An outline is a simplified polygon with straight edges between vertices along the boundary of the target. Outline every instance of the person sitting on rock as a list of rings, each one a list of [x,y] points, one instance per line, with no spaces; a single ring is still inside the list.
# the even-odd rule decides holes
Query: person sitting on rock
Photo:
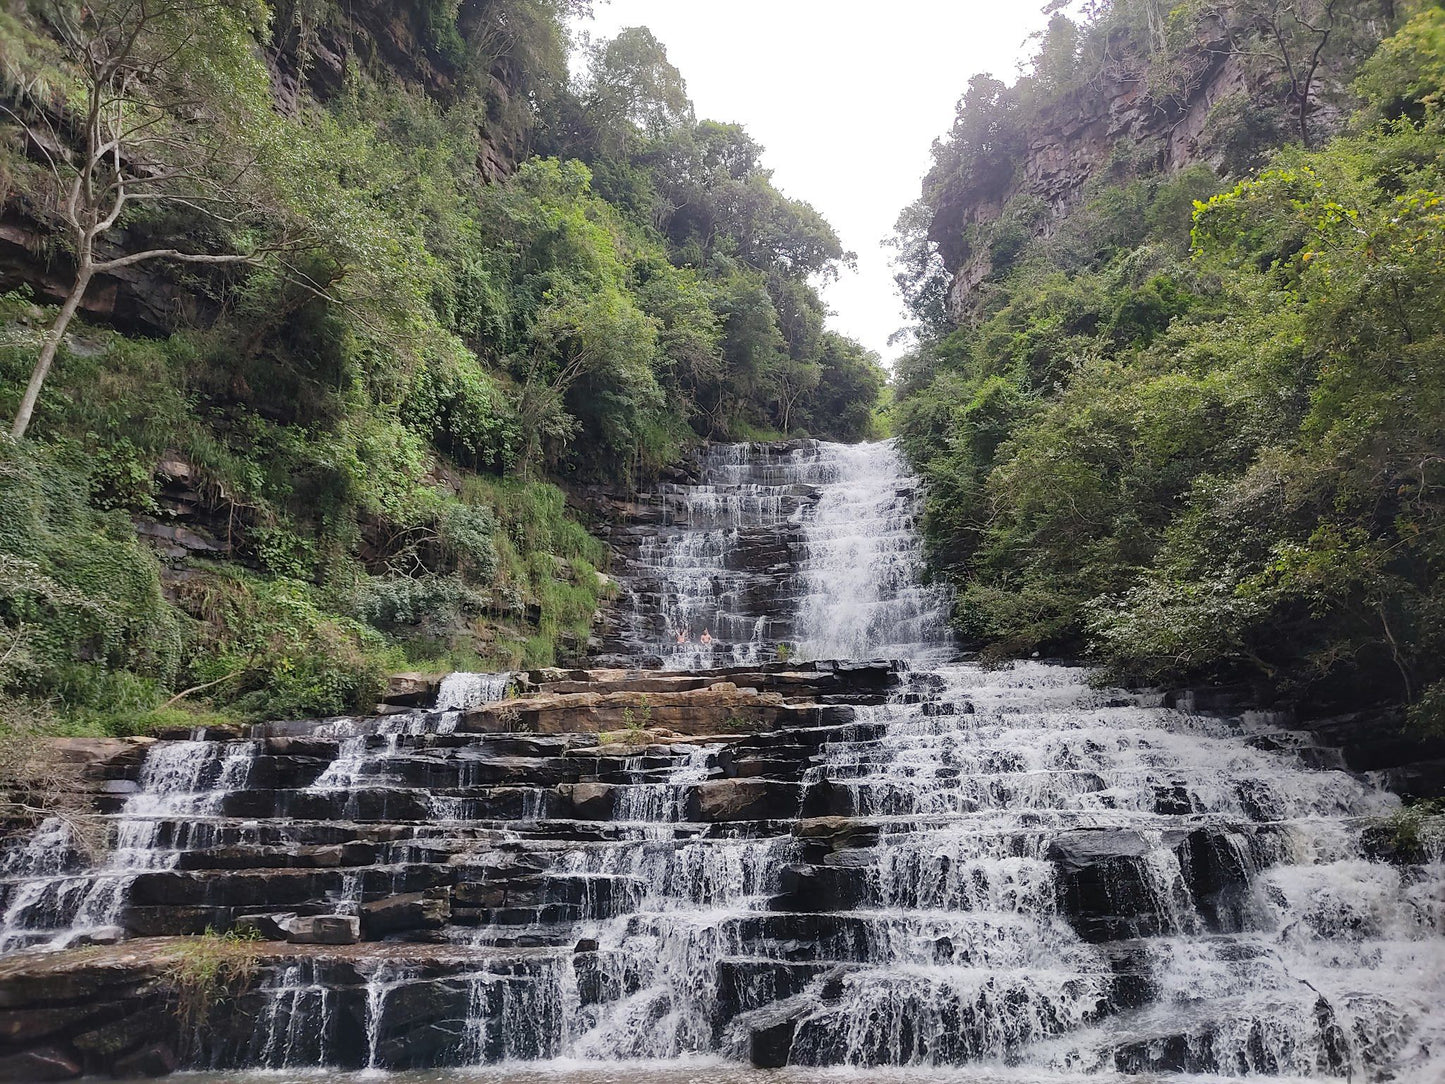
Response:
[[[690,642],[687,632],[684,630],[678,630],[676,636],[676,643],[679,645],[684,645]]]
[[[712,638],[708,630],[704,629],[699,641],[702,646],[710,646],[712,642]]]

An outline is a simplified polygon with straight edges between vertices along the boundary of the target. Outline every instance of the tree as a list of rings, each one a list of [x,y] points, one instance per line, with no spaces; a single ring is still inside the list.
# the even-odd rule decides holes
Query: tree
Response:
[[[148,261],[162,260],[211,265],[256,263],[276,245],[258,240],[259,217],[250,213],[239,193],[256,160],[228,137],[246,110],[266,100],[248,92],[267,87],[265,70],[253,54],[251,30],[264,24],[266,9],[256,0],[111,0],[91,4],[51,3],[45,12],[78,79],[78,104],[67,107],[18,103],[30,116],[6,109],[44,159],[55,183],[55,216],[71,247],[76,271],[69,290],[44,340],[9,435],[17,442],[25,436],[41,391],[68,328],[95,277]],[[234,247],[230,252],[193,251],[166,244],[109,257],[100,255],[101,242],[135,209],[196,211]]]
[[[585,92],[589,110],[595,114],[600,127],[621,130],[628,126],[644,138],[658,139],[675,129],[689,127],[694,121],[692,104],[687,95],[685,82],[679,71],[669,62],[665,48],[646,27],[630,27],[593,51],[589,83]]]
[[[1282,80],[1303,147],[1312,147],[1310,120],[1329,81],[1323,78],[1332,68],[1338,68],[1340,56],[1352,56],[1358,64],[1389,31],[1397,16],[1393,0],[1362,0],[1356,3],[1344,3],[1339,0],[1236,0],[1232,4],[1209,0],[1199,11],[1218,22],[1230,37],[1233,52],[1256,57],[1270,65]]]
[[[665,48],[646,27],[624,28],[616,37],[587,47],[588,69],[553,111],[550,150],[587,159],[596,168],[599,158],[621,163],[630,153],[677,132],[689,131],[695,122],[693,108],[681,73],[668,61]]]

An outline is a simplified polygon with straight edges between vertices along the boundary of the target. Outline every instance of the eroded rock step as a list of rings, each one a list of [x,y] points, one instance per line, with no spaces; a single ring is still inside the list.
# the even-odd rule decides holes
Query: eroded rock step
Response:
[[[1060,668],[1042,668],[1035,686],[975,673],[915,674],[880,667],[665,675],[604,672],[535,673],[520,699],[462,711],[280,724],[194,741],[76,746],[121,838],[146,841],[146,863],[99,876],[75,862],[56,883],[117,882],[116,929],[90,932],[131,941],[0,960],[0,1080],[62,1079],[79,1071],[158,1072],[173,1066],[411,1068],[559,1056],[656,1057],[707,1049],[759,1064],[957,1063],[998,1058],[1147,1072],[1311,1071],[1342,1076],[1409,1057],[1434,1034],[1429,1009],[1342,994],[1331,972],[1388,960],[1403,973],[1430,960],[1445,904],[1438,853],[1397,854],[1380,863],[1379,818],[1390,809],[1301,733],[1165,709],[1155,698],[1093,692]],[[216,1010],[195,1016],[187,954],[216,951],[237,962]],[[189,785],[168,807],[144,804],[160,762]],[[1310,990],[1294,979],[1299,944],[1329,946]],[[266,938],[237,944],[174,938],[210,928]],[[33,879],[8,875],[0,880],[6,916]],[[1181,976],[1214,992],[1179,1012]],[[524,719],[557,732],[493,729]]]

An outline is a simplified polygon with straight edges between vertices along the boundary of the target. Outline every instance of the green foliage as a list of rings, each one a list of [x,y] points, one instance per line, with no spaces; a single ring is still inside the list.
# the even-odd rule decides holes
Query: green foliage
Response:
[[[88,502],[90,480],[79,456],[61,449],[0,446],[0,571],[0,630],[7,640],[3,695],[57,697],[77,708],[94,709],[144,705],[179,672],[185,641],[185,626],[162,597],[158,562],[136,539],[128,519],[120,513],[97,510]]]
[[[1387,855],[1396,861],[1404,863],[1420,863],[1437,860],[1445,841],[1445,803],[1438,798],[1415,802],[1397,811],[1378,826],[1373,834],[1382,842]]]
[[[606,548],[588,534],[549,479],[639,484],[699,436],[788,431],[850,439],[871,433],[882,371],[857,344],[826,331],[816,286],[849,258],[823,218],[773,187],[758,146],[738,126],[696,121],[681,78],[651,34],[635,29],[593,49],[586,72],[568,86],[565,26],[575,0],[431,0],[385,16],[404,21],[399,55],[371,48],[376,13],[320,0],[216,0],[214,21],[176,39],[188,61],[173,90],[194,104],[155,102],[158,168],[217,152],[246,168],[237,199],[267,214],[217,220],[193,200],[127,214],[123,242],[248,252],[281,243],[286,257],[254,268],[156,268],[145,307],[125,304],[117,326],[75,323],[63,343],[24,446],[0,452],[0,696],[68,731],[127,733],[195,718],[346,713],[370,707],[387,670],[424,661],[460,668],[552,664],[583,652],[608,585]],[[0,9],[5,88],[27,118],[67,131],[79,83],[40,4]],[[20,293],[0,298],[0,412],[11,413],[55,311]],[[0,181],[8,213],[47,228],[43,177],[11,115],[0,120]],[[308,58],[327,34],[358,43],[343,81],[309,78]],[[263,55],[301,80],[273,97]],[[545,156],[497,167],[520,146],[537,146]],[[46,253],[52,274],[65,268],[63,244]],[[160,543],[161,560],[137,539],[136,525]]]
[[[626,394],[597,380],[579,381],[583,401],[599,403],[612,425],[598,427],[574,408],[583,436],[553,427],[556,437],[620,455],[628,448],[643,468],[663,462],[684,426],[716,439],[749,433],[805,431],[824,438],[851,439],[863,432],[882,383],[881,369],[853,343],[829,343],[822,330],[825,310],[812,280],[832,276],[849,260],[832,229],[811,206],[783,197],[760,164],[761,148],[738,126],[695,120],[680,77],[648,31],[633,28],[593,52],[589,69],[557,106],[543,133],[545,149],[587,162],[591,194],[611,201],[612,218],[593,212],[591,217],[624,234],[625,289],[653,327],[628,331],[634,346],[651,346],[650,372],[666,401],[645,401],[640,358],[616,371],[633,373]],[[607,310],[593,320],[601,327],[616,319],[622,310]]]
[[[169,989],[175,1014],[181,1021],[181,1035],[192,1036],[204,1033],[211,1013],[224,1003],[245,993],[254,978],[260,957],[259,938],[232,932],[221,934],[208,927],[204,934],[176,941],[162,976],[162,982]]]
[[[183,589],[181,604],[202,623],[202,651],[193,668],[202,681],[226,681],[235,709],[254,716],[276,718],[341,714],[377,702],[388,672],[404,668],[406,660],[400,651],[387,649],[381,633],[369,625],[328,611],[318,590],[304,582],[282,578],[261,578],[228,568]]]
[[[1437,107],[1439,10],[1429,7],[1383,44],[1359,83],[1366,107],[1353,129],[1318,150],[1280,149],[1261,171],[1228,187],[1201,174],[1100,181],[1048,243],[1028,241],[988,280],[974,321],[930,334],[901,368],[896,422],[903,446],[929,482],[926,527],[936,560],[959,585],[958,625],[991,654],[1090,651],[1119,678],[1159,682],[1221,676],[1254,678],[1284,696],[1319,707],[1391,699],[1408,704],[1415,727],[1438,726],[1445,627],[1445,479],[1437,450],[1445,444],[1445,130]]]
[[[1436,5],[1426,7],[1378,50],[1363,67],[1355,88],[1364,102],[1363,119],[1367,121],[1394,120],[1406,117],[1418,123],[1441,108],[1445,84],[1445,10]]]

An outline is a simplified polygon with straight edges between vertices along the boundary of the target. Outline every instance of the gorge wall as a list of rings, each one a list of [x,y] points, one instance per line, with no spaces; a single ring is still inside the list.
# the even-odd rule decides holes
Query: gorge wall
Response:
[[[361,0],[342,7],[285,3],[274,6],[271,40],[263,48],[276,108],[292,114],[308,103],[329,103],[347,91],[347,81],[358,72],[422,93],[443,104],[456,96],[463,73],[438,45],[437,30],[427,8]],[[84,299],[82,312],[98,323],[145,335],[165,335],[179,327],[211,324],[222,312],[210,290],[199,290],[172,266],[154,262],[120,268],[99,276]],[[60,304],[68,294],[74,271],[73,260],[57,239],[53,211],[40,196],[0,176],[0,293],[24,288],[40,303]],[[508,175],[526,156],[527,110],[514,107],[512,98],[527,93],[527,80],[533,75],[500,54],[488,74],[483,96],[487,106],[475,133],[478,171],[489,182]],[[42,163],[48,155],[68,161],[76,151],[43,133],[75,136],[70,120],[57,113],[25,139],[25,156]],[[131,230],[123,226],[105,238],[97,257],[108,260],[168,240],[154,235],[150,223]],[[470,0],[457,15],[468,33],[494,16],[491,0]]]
[[[1244,59],[1232,53],[1223,34],[1198,42],[1197,67],[1185,98],[1158,101],[1143,73],[1130,76],[1106,72],[1077,92],[1047,103],[1034,115],[1017,121],[1015,160],[999,162],[1009,178],[1003,184],[944,188],[936,199],[928,234],[942,256],[950,274],[949,309],[962,319],[974,308],[975,293],[996,269],[988,245],[966,244],[965,236],[987,232],[1017,200],[1036,202],[1039,209],[1031,214],[1028,229],[1035,237],[1047,239],[1055,233],[1066,216],[1081,205],[1096,180],[1137,171],[1173,174],[1197,163],[1222,168],[1225,151],[1209,142],[1210,115],[1222,101],[1248,102],[1259,90]]]
[[[1356,104],[1348,86],[1396,17],[1393,5],[1367,5],[1354,12],[1244,2],[1165,9],[1147,2],[1104,5],[1080,27],[1058,15],[1042,37],[1032,72],[1008,88],[983,76],[961,101],[954,131],[935,151],[935,166],[925,181],[926,233],[948,273],[948,307],[954,319],[966,321],[977,310],[977,289],[1017,253],[1019,240],[996,246],[1001,223],[1033,240],[1052,238],[1065,219],[1105,185],[1172,176],[1197,165],[1219,178],[1237,178],[1261,164],[1274,148],[1304,138],[1318,143],[1339,132]]]

